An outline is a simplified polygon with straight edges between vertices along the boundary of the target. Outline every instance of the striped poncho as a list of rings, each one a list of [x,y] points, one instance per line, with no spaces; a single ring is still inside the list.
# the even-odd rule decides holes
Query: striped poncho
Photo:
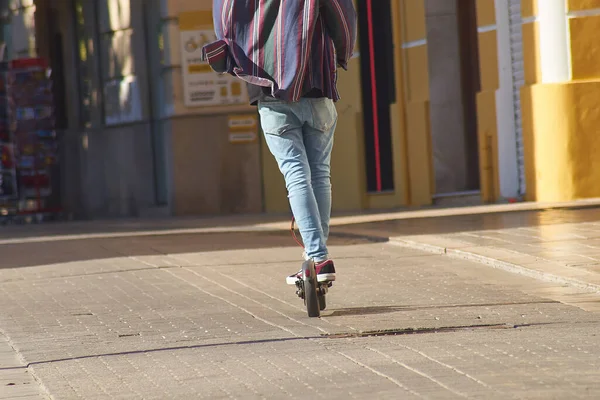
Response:
[[[216,72],[232,74],[252,84],[270,88],[273,97],[286,101],[297,101],[306,93],[317,88],[327,97],[335,101],[339,99],[336,83],[338,65],[345,69],[352,55],[356,39],[356,14],[352,0],[213,0],[213,17],[217,41],[206,45],[203,50],[204,58]]]

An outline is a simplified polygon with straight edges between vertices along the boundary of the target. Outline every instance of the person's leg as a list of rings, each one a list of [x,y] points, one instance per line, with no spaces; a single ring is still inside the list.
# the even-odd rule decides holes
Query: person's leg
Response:
[[[266,143],[277,162],[280,170],[284,176],[290,204],[293,214],[297,222],[308,256],[318,261],[327,259],[326,239],[323,233],[319,208],[313,192],[311,180],[311,174],[303,138],[303,120],[302,111],[303,103],[286,103],[277,101],[259,102],[259,111],[261,118],[261,125],[265,134]]]
[[[337,114],[334,103],[329,99],[323,98],[321,99],[307,99],[310,105],[311,117],[304,126],[304,142],[311,173],[311,181],[315,197],[318,204],[319,212],[321,219],[321,225],[325,239],[329,237],[329,225],[330,221],[332,197],[331,188],[331,170],[330,165],[334,139],[334,134],[337,122]]]
[[[315,261],[315,267],[318,282],[330,282],[336,280],[336,273],[334,263],[329,257],[326,245],[328,236],[331,210],[331,183],[330,164],[334,138],[334,133],[337,121],[337,113],[333,101],[326,98],[320,99],[304,99],[302,108],[305,123],[303,127],[303,139],[310,170],[311,184],[318,207],[321,225],[326,249],[325,256],[311,254],[307,248],[306,254]],[[292,276],[287,280],[291,285],[297,277]]]

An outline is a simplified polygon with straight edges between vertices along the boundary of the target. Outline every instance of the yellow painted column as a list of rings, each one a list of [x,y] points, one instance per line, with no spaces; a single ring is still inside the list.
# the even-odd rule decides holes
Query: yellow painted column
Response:
[[[364,195],[366,184],[364,149],[363,112],[361,85],[361,76],[360,56],[364,56],[360,52],[357,39],[355,54],[361,55],[357,57],[353,57],[349,63],[347,71],[339,70],[337,86],[342,98],[336,103],[338,118],[335,142],[331,161],[332,207],[333,211],[343,211],[365,209],[365,203]]]
[[[480,74],[481,87],[477,97],[478,129],[478,140],[481,196],[484,202],[495,202],[500,196],[498,157],[498,130],[497,99],[496,95],[499,88],[498,59],[498,35],[496,21],[495,4],[494,0],[477,0],[477,13]]]
[[[431,139],[429,109],[429,82],[427,40],[424,0],[401,0],[399,11],[401,15],[397,20],[401,27],[402,59],[400,75],[402,84],[402,93],[397,96],[403,100],[402,110],[404,114],[403,123],[405,130],[403,136],[405,152],[401,155],[404,160],[404,178],[406,182],[405,203],[412,206],[427,205],[431,204],[434,191],[434,175],[431,151]]]
[[[416,182],[418,186],[430,188],[426,179],[411,179],[410,157],[411,153],[409,146],[413,146],[412,161],[418,160],[422,162],[430,159],[429,150],[425,145],[418,149],[419,143],[415,142],[413,136],[418,137],[420,143],[428,144],[425,132],[417,130],[411,130],[409,124],[414,123],[415,119],[406,106],[410,103],[408,94],[411,89],[416,93],[422,93],[423,89],[428,97],[427,54],[426,50],[424,0],[403,0],[391,3],[392,22],[394,46],[394,57],[396,93],[396,102],[390,105],[393,157],[394,190],[390,192],[376,193],[365,193],[365,207],[369,209],[377,209],[394,208],[413,204],[411,183]],[[427,200],[418,204],[427,204],[432,200],[427,188]],[[417,175],[424,170],[413,168]],[[415,73],[415,65],[423,67]],[[427,116],[422,107],[421,117]],[[422,128],[426,125],[422,119]],[[424,78],[425,85],[421,84]]]
[[[522,7],[526,86],[521,90],[526,170],[527,199],[539,201],[565,201],[579,198],[600,197],[600,136],[598,132],[600,128],[600,43],[597,36],[600,31],[600,0],[524,0]]]

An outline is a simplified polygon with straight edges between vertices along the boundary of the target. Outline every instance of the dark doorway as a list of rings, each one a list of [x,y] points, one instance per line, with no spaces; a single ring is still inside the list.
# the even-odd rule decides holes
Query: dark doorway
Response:
[[[480,86],[478,51],[478,37],[475,0],[451,0],[445,1],[425,0],[429,78],[430,120],[432,151],[435,179],[435,191],[434,200],[445,197],[463,196],[468,193],[476,197],[479,186],[476,98]]]
[[[358,2],[359,28],[359,43],[361,51],[361,64],[362,96],[364,115],[365,150],[367,185],[367,191],[372,192],[394,191],[393,157],[391,123],[390,116],[390,104],[395,103],[394,56],[391,5],[391,0],[365,0]]]
[[[61,210],[63,205],[63,189],[62,174],[64,155],[65,132],[68,127],[67,114],[67,106],[65,86],[66,84],[63,47],[64,43],[64,37],[61,31],[58,5],[48,0],[36,0],[35,4],[36,8],[35,16],[36,20],[36,54],[47,61],[52,83],[52,97],[54,124],[54,128],[56,136],[58,162],[50,166],[50,176],[51,188],[50,195],[45,198],[45,208],[49,210]]]
[[[465,139],[467,161],[467,190],[479,190],[480,186],[479,161],[477,127],[477,111],[476,98],[477,94],[480,90],[480,76],[478,42],[477,17],[476,12],[476,0],[458,0],[458,11],[457,15],[458,21],[460,50],[461,56],[462,88],[465,128]]]

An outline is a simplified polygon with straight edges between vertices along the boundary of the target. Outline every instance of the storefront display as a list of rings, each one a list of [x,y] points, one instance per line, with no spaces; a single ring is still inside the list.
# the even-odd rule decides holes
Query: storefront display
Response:
[[[55,212],[47,207],[46,199],[53,192],[52,168],[58,161],[58,148],[54,126],[52,83],[47,63],[41,58],[16,60],[0,65],[0,155],[0,216],[8,217],[11,212],[17,215],[44,214]]]
[[[9,67],[8,63],[0,63],[0,209],[4,203],[6,207],[17,198],[17,183],[16,164],[14,148],[14,141],[12,133],[9,127],[8,112],[9,105],[8,101],[7,92],[8,71]]]

